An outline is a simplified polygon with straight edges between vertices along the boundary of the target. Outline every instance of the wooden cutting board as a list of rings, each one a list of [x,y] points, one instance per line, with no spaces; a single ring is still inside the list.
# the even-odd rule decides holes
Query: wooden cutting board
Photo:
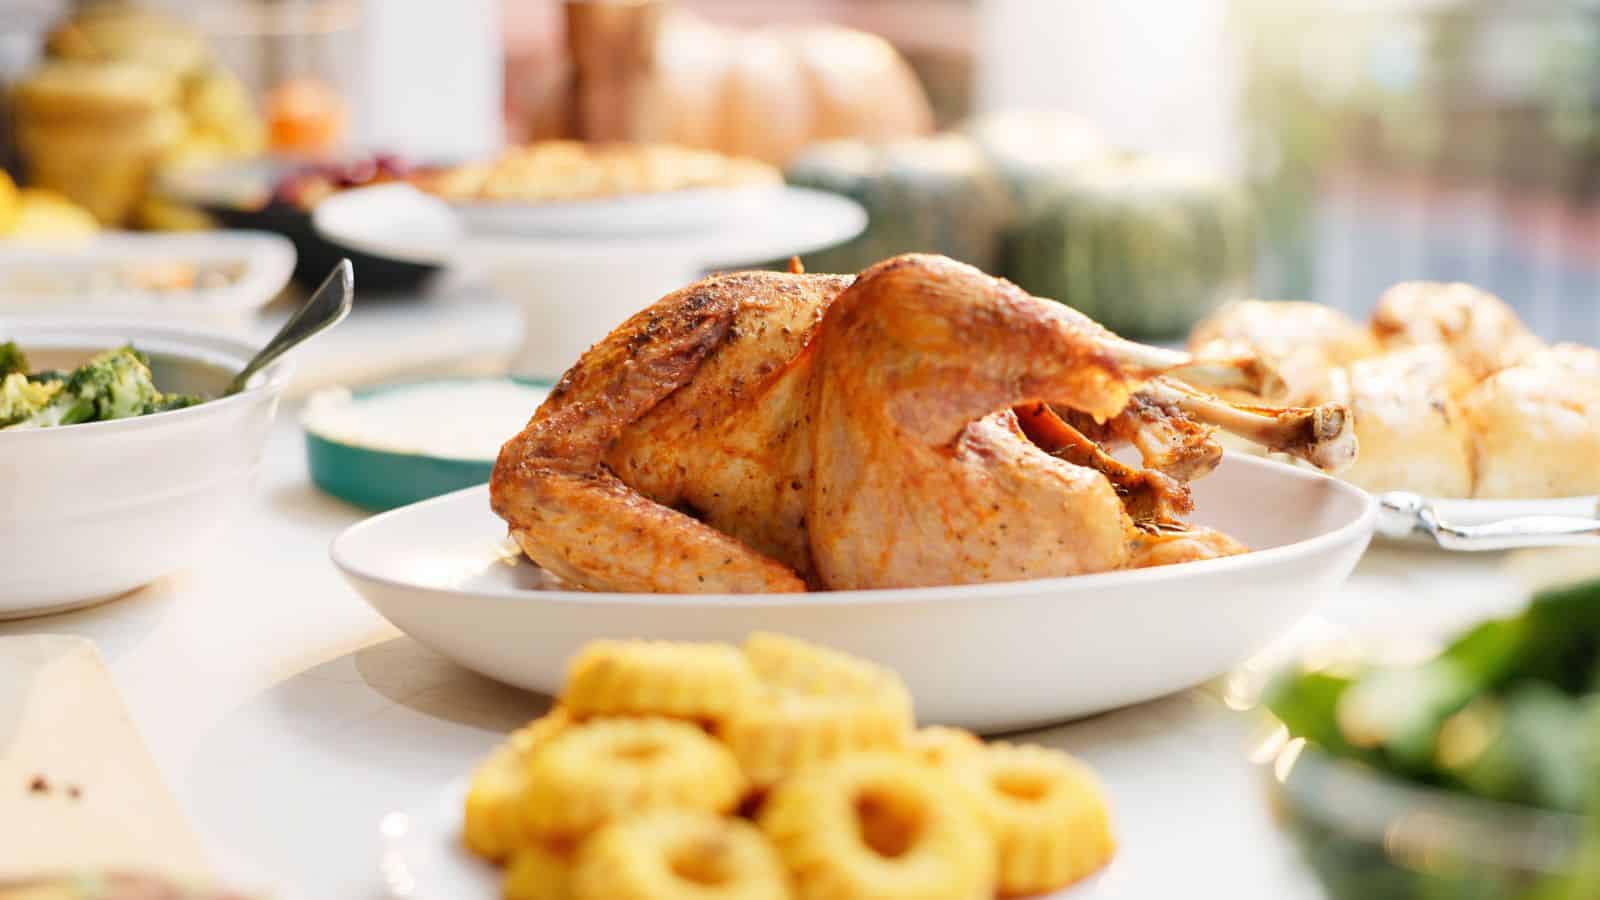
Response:
[[[71,636],[27,635],[0,638],[0,883],[68,872],[126,869],[201,879],[207,874],[198,842],[130,720],[103,661],[91,641]]]

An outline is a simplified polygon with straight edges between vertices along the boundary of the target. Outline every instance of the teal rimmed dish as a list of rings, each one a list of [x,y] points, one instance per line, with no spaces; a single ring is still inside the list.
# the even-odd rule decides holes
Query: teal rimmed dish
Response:
[[[357,506],[374,511],[384,511],[487,482],[493,469],[493,459],[470,459],[370,446],[318,432],[311,422],[303,422],[310,480],[322,491]],[[550,388],[548,381],[518,378],[473,378],[467,377],[400,382],[352,391],[349,403],[359,404],[393,392],[437,385],[479,382],[507,382],[534,388]]]

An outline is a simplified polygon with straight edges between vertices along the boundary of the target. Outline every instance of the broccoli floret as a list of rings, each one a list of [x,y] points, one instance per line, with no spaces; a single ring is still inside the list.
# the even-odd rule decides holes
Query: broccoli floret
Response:
[[[65,389],[65,382],[54,382],[56,392],[51,402],[28,418],[16,424],[17,428],[38,428],[81,423],[94,420],[95,407],[92,400],[79,398]]]
[[[187,408],[204,402],[204,398],[195,395],[183,394],[162,394],[144,409],[143,414],[157,413]]]
[[[0,379],[15,373],[28,374],[29,364],[26,356],[14,341],[10,341],[0,344]]]
[[[23,373],[13,372],[0,378],[0,428],[5,428],[23,421],[38,414],[47,407],[62,388],[60,383],[36,383],[29,380]]]
[[[70,375],[64,387],[64,393],[72,395],[81,403],[85,401],[93,404],[93,411],[89,418],[81,421],[99,421],[139,416],[149,405],[160,399],[147,360],[129,346],[98,354]]]
[[[162,394],[154,385],[148,357],[130,346],[100,353],[71,373],[48,371],[31,375],[14,374],[7,377],[6,387],[30,403],[25,406],[20,400],[11,406],[6,406],[6,395],[0,393],[0,427],[36,428],[126,418],[184,408],[203,402],[203,397],[180,394]]]
[[[149,367],[130,346],[100,353],[67,376],[53,402],[30,420],[30,424],[41,426],[66,425],[131,417],[143,414],[146,408],[160,399],[160,394],[154,385]]]

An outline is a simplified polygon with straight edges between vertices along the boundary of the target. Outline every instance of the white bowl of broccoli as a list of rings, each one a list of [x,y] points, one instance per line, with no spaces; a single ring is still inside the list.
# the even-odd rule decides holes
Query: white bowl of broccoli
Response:
[[[248,361],[256,348],[236,338],[204,330],[128,322],[99,324],[41,319],[0,320],[0,574],[0,619],[85,605],[122,594],[180,568],[198,556],[249,496],[251,480],[290,370],[282,360],[255,377],[246,391],[222,398],[230,378]]]

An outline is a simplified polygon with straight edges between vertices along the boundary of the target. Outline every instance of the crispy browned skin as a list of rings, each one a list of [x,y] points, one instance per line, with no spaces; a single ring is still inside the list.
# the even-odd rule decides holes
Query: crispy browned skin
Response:
[[[1071,460],[1048,453],[1026,435],[1011,407],[1047,402],[1103,418],[1118,415],[1141,384],[1187,358],[1122,342],[1082,316],[941,256],[904,256],[874,266],[855,278],[758,273],[715,276],[676,292],[626,322],[577,361],[522,433],[503,447],[491,483],[492,504],[531,559],[570,583],[597,590],[673,592],[762,592],[965,583],[1073,574],[1214,555],[1232,546],[1201,531],[1153,555],[1106,471],[1164,520],[1187,508],[1187,492],[1171,478],[1114,465],[1073,431]]]
[[[806,382],[800,354],[829,304],[851,280],[843,277],[742,273],[709,278],[673,294],[631,318],[589,351],[569,370],[523,432],[503,446],[491,482],[492,503],[530,559],[572,584],[597,590],[677,592],[776,592],[805,590],[803,530],[792,534],[780,526],[785,519],[799,526],[801,489],[778,487],[806,477],[809,448],[796,437],[794,391]],[[764,428],[757,419],[780,424]]]

